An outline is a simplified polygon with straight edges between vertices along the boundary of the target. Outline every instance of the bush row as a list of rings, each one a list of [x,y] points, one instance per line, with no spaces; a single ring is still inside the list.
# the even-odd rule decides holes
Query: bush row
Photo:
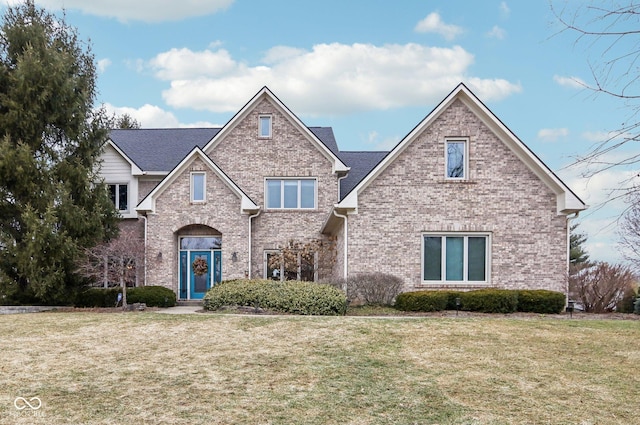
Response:
[[[127,288],[127,301],[129,304],[138,303],[144,303],[149,307],[173,307],[176,303],[176,297],[174,292],[167,288],[159,286],[144,286],[146,287]],[[118,287],[112,288],[88,288],[80,292],[76,298],[75,307],[113,307],[116,305],[118,293],[121,293],[122,289]]]
[[[259,280],[244,280],[224,281],[210,289],[204,297],[204,308],[214,310],[229,306],[250,306],[285,313],[308,315],[345,315],[347,302],[345,294],[332,286],[310,282]]]
[[[405,311],[419,311],[428,312],[459,309],[461,310],[488,313],[500,313],[527,312],[546,314],[554,314],[559,313],[564,309],[566,300],[565,295],[559,292],[544,290],[517,290],[484,289],[467,292],[457,291],[428,291],[430,290],[402,293],[396,297],[395,308]],[[456,306],[456,299],[460,302],[460,306]]]

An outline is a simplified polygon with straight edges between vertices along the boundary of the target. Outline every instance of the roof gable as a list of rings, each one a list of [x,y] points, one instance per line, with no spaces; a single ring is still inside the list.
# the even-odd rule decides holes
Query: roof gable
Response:
[[[208,152],[214,149],[216,145],[222,141],[226,135],[230,133],[240,122],[250,114],[263,99],[267,99],[311,142],[332,164],[333,173],[346,173],[349,169],[341,160],[337,155],[338,151],[337,145],[333,136],[333,132],[330,128],[322,127],[316,127],[310,128],[304,125],[293,112],[286,107],[269,89],[265,86],[242,108],[231,119],[212,139],[202,150]],[[325,143],[325,140],[329,142],[330,146]]]
[[[201,159],[231,190],[237,196],[241,199],[241,213],[257,212],[260,208],[200,149],[197,145],[140,203],[136,209],[139,212],[151,212],[155,211],[155,201],[176,179],[180,174],[184,172],[191,163],[197,158]]]
[[[365,176],[352,188],[348,194],[343,195],[342,199],[335,207],[339,208],[357,211],[358,201],[358,194],[363,190],[374,180],[427,128],[457,99],[461,101],[542,181],[557,195],[557,213],[569,214],[586,209],[586,206],[574,192],[567,186],[479,100],[462,82],[429,114],[406,136]]]

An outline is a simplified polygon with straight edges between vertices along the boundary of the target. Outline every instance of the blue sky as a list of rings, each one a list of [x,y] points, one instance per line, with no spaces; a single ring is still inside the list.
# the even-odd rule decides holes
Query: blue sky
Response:
[[[594,260],[621,261],[613,221],[626,205],[617,201],[596,209],[607,197],[608,189],[619,187],[634,170],[612,170],[588,179],[580,177],[584,167],[565,167],[629,119],[630,111],[619,101],[586,90],[576,81],[593,82],[589,60],[594,60],[594,45],[576,41],[576,34],[558,33],[562,29],[547,1],[355,0],[292,1],[278,0],[134,0],[42,0],[35,3],[52,11],[66,7],[67,22],[78,29],[81,40],[89,40],[99,68],[98,101],[115,113],[129,113],[145,127],[221,126],[265,84],[309,126],[332,126],[341,150],[375,150],[392,148],[460,82],[464,82],[497,116],[588,204],[594,207],[580,215],[581,229],[589,235],[587,247]],[[575,7],[578,0],[554,1],[556,9]]]

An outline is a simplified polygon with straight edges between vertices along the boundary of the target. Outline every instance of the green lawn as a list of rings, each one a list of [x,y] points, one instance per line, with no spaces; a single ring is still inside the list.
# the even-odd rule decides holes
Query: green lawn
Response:
[[[496,318],[265,317],[204,314],[179,316],[148,313],[46,313],[0,316],[0,424],[375,424],[627,424],[640,422],[637,404],[640,385],[640,321]],[[42,408],[17,410],[14,404],[17,397],[41,399]]]

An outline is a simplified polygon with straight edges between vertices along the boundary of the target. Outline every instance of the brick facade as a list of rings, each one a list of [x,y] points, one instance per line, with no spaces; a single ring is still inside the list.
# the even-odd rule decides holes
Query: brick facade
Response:
[[[349,273],[386,272],[401,277],[407,290],[441,287],[422,283],[422,236],[424,232],[486,232],[490,234],[490,286],[511,289],[521,288],[544,289],[566,292],[567,250],[567,232],[566,217],[557,213],[556,196],[471,110],[457,99],[427,128],[358,197],[358,214],[349,215]],[[446,137],[469,137],[469,177],[467,181],[445,181],[445,141]],[[467,290],[471,286],[456,287]]]

